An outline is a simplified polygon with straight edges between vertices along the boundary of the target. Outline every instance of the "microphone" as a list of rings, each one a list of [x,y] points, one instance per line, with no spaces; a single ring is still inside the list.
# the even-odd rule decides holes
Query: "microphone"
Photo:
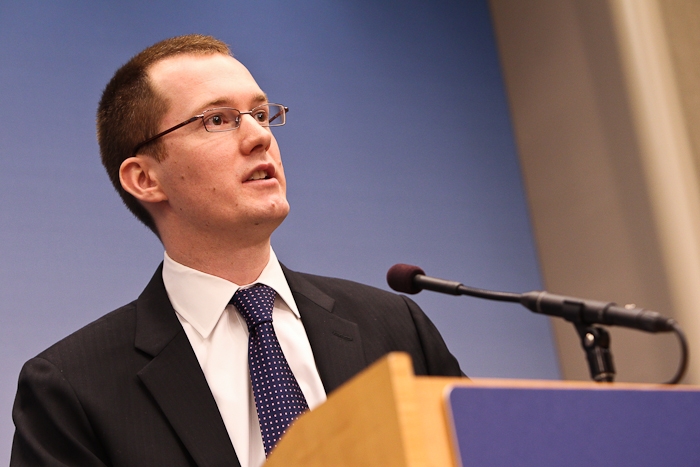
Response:
[[[398,292],[410,294],[415,294],[421,291],[424,287],[420,282],[415,280],[418,275],[422,278],[425,277],[425,273],[420,267],[406,264],[396,264],[387,271],[387,283],[392,289]],[[450,291],[444,292],[445,293],[458,294],[452,292],[452,287],[450,287]]]
[[[595,324],[614,325],[656,333],[673,331],[678,326],[677,322],[656,312],[630,306],[621,307],[611,302],[602,302],[557,295],[542,291],[532,291],[521,294],[491,291],[469,287],[457,282],[426,276],[424,271],[420,267],[404,264],[396,264],[390,268],[387,274],[388,285],[397,292],[415,294],[424,289],[454,295],[466,295],[493,300],[519,303],[535,313],[561,317],[575,324]]]
[[[674,327],[678,325],[675,320],[664,316],[657,312],[636,307],[629,305],[622,307],[612,302],[601,302],[551,294],[543,291],[533,291],[521,294],[521,304],[532,311],[538,313],[551,316],[559,316],[573,323],[614,325],[641,330],[654,333],[674,331]]]

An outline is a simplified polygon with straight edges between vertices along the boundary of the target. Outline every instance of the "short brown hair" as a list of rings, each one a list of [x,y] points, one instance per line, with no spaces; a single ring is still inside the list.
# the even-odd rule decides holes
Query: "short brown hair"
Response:
[[[210,36],[193,34],[166,39],[147,48],[133,57],[116,72],[103,91],[97,113],[97,137],[100,148],[102,162],[112,183],[127,207],[137,218],[158,235],[153,218],[137,199],[123,189],[119,179],[119,169],[124,160],[131,156],[135,146],[158,132],[160,119],[168,111],[168,102],[152,88],[148,75],[148,69],[157,62],[173,56],[187,54],[203,55],[218,54],[231,55],[229,47],[224,43]],[[161,141],[157,140],[140,151],[161,160],[164,156]]]

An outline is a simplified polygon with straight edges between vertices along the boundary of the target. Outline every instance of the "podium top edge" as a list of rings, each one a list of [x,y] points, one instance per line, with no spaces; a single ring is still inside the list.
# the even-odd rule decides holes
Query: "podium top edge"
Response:
[[[480,387],[526,389],[555,389],[559,390],[563,389],[578,390],[582,389],[591,390],[638,390],[657,391],[661,390],[666,391],[689,391],[693,392],[700,391],[700,386],[694,385],[676,385],[641,383],[629,383],[625,382],[615,383],[599,383],[584,381],[535,380],[510,379],[488,378],[450,378],[417,376],[416,380],[433,380],[437,383],[439,379],[442,383],[457,387]]]

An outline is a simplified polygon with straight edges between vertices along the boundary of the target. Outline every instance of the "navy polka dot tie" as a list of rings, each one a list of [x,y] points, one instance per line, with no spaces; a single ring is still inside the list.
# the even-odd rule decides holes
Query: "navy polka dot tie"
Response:
[[[276,291],[269,286],[257,284],[250,288],[237,290],[231,301],[246,321],[249,331],[249,342],[248,355],[250,375],[266,457],[293,421],[303,412],[308,410],[308,405],[283,353],[273,327],[272,315]]]

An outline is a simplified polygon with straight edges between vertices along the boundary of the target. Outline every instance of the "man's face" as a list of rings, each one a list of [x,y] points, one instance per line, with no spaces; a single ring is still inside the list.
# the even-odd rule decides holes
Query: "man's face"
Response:
[[[208,233],[245,234],[253,228],[271,233],[287,215],[289,207],[286,197],[286,183],[279,150],[277,143],[269,128],[262,127],[249,115],[243,115],[239,128],[232,131],[215,133],[206,132],[200,119],[161,138],[166,156],[154,169],[169,204],[165,214],[184,232],[201,232],[204,228]],[[160,61],[148,70],[154,89],[168,100],[169,109],[160,122],[159,132],[211,108],[230,107],[246,112],[268,100],[249,72],[241,63],[229,56],[216,54],[203,56],[183,55]]]

